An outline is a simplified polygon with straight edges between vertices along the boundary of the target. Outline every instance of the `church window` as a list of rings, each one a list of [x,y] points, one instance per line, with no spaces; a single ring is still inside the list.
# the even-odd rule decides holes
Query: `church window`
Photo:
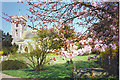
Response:
[[[20,45],[20,50],[22,50],[22,45]]]
[[[16,27],[18,27],[18,24],[16,24]]]
[[[16,28],[16,34],[18,37],[18,30]]]

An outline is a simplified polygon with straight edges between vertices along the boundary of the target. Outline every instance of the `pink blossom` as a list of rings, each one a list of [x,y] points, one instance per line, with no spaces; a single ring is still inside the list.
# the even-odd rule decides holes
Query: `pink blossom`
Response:
[[[91,51],[92,47],[89,45],[85,45],[83,49],[84,51],[84,53],[91,53]]]
[[[77,56],[79,54],[78,50],[74,50],[72,51],[73,55]]]
[[[92,6],[96,7],[97,6],[96,2],[91,2],[92,4]]]
[[[101,36],[103,33],[104,32],[101,32],[97,35]]]
[[[53,8],[54,9],[56,9],[55,5]]]
[[[116,50],[117,46],[116,48],[116,44],[109,44],[110,47],[114,50]]]
[[[57,4],[55,3],[51,6],[55,6]]]
[[[101,52],[104,52],[107,47],[107,45],[106,44],[102,45],[104,44],[96,44],[94,48],[94,50],[97,50]]]
[[[65,57],[66,57],[67,51],[61,51],[61,55]]]
[[[53,41],[58,40],[56,41],[60,40],[58,38],[54,38]]]
[[[105,49],[108,47],[106,46],[108,45],[104,44],[101,46]]]
[[[117,38],[119,37],[114,35],[112,39],[114,40],[119,39]]]
[[[64,13],[64,16],[68,14],[66,13],[68,12]]]
[[[54,10],[54,6],[55,8],[56,3],[55,3],[51,6]]]
[[[77,12],[75,11],[72,12],[76,15],[77,15]]]
[[[49,39],[49,37],[47,37],[43,39],[43,41]]]
[[[74,4],[71,6],[76,7],[76,5]]]
[[[111,29],[115,31],[117,29],[115,27],[111,27],[113,28]]]
[[[86,48],[82,48],[82,52],[85,53],[86,53]]]
[[[111,29],[113,26],[114,25],[110,25]]]
[[[91,53],[92,47],[89,45],[85,46],[88,48],[87,51],[89,53]]]
[[[99,40],[100,45],[102,43],[104,42],[101,40]]]
[[[66,58],[72,59],[70,58],[72,58],[72,54],[71,53],[67,53],[65,54]]]
[[[88,12],[85,8],[85,10],[82,11],[86,13]]]
[[[98,44],[99,43],[97,38],[94,42],[94,44]]]
[[[37,21],[37,18],[35,18],[34,21]]]
[[[83,55],[84,54],[82,49],[78,49],[78,55]]]
[[[104,40],[104,38],[106,37],[102,36],[99,38]]]
[[[98,44],[96,44],[94,48],[94,50],[96,50],[100,51],[100,45]]]
[[[62,15],[62,13],[59,13],[59,15]]]
[[[67,47],[68,47],[67,51],[66,52],[64,48],[61,48],[62,52],[61,50],[61,55],[65,57],[70,59],[80,54],[82,55],[82,52],[79,50],[77,50],[78,46],[77,46],[72,43],[70,45],[69,41],[67,41],[68,43]]]
[[[83,45],[85,44],[88,44],[88,41],[84,40],[79,41],[79,43]]]
[[[37,12],[37,16],[38,15],[41,13]]]
[[[39,5],[39,3],[38,3],[34,6],[38,7]]]
[[[67,53],[65,54],[66,58],[72,59],[74,57],[78,55],[76,55],[71,53]]]
[[[103,48],[102,46],[99,50],[100,52],[104,52],[105,50],[104,46]]]
[[[89,42],[93,42],[92,38],[88,38],[87,41]]]
[[[70,48],[71,50],[74,49],[76,50],[78,47],[79,46],[73,45],[73,47],[71,43]]]
[[[48,14],[44,13],[43,16],[46,16]]]

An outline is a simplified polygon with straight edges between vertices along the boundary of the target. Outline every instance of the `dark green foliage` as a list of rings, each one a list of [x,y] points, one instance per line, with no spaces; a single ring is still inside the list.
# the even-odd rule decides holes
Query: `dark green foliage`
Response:
[[[16,60],[9,60],[5,61],[2,61],[1,65],[2,63],[2,70],[14,70],[23,69],[27,68],[27,66],[24,62]]]
[[[98,59],[98,63],[109,73],[109,75],[117,76],[118,78],[119,70],[119,46],[117,43],[117,47],[116,50],[112,50],[111,48],[107,48],[105,52],[101,53],[101,57]]]
[[[11,54],[15,54],[16,53],[18,49],[18,45],[17,45],[14,43],[10,48],[10,50]]]
[[[3,55],[14,54],[15,54],[18,48],[18,47],[14,42],[13,46],[12,43],[11,43],[13,39],[12,40],[12,36],[8,33],[6,34],[2,32],[2,47]]]
[[[7,46],[12,46],[11,41],[12,43],[12,39],[13,40],[11,35],[8,33],[6,34],[2,32],[2,43],[5,43],[1,45],[4,47],[5,46],[9,47]]]

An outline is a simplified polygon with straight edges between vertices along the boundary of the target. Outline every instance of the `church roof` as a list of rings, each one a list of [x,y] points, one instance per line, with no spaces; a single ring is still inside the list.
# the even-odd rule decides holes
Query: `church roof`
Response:
[[[22,37],[23,35],[23,40],[30,39],[35,38],[33,37],[37,36],[36,32],[38,31],[36,30],[26,30],[28,31],[24,31]]]
[[[18,15],[20,16],[17,15],[15,16],[10,16],[11,19],[19,19],[19,18],[24,20],[27,21],[27,17],[22,15]]]

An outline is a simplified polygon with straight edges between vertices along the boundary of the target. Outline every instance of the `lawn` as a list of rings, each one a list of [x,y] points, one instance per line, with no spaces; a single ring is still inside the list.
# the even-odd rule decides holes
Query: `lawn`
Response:
[[[60,78],[71,77],[73,65],[72,64],[68,64],[66,61],[69,59],[65,59],[65,61],[63,57],[53,56],[55,55],[48,55],[51,57],[56,57],[56,58],[58,61],[54,63],[55,62],[51,62],[51,64],[48,64],[44,65],[43,69],[41,70],[43,71],[38,72],[34,72],[30,67],[26,69],[12,70],[7,70],[1,71],[4,73],[12,76],[24,78]],[[93,61],[95,60],[89,61],[87,59],[89,55],[85,56],[78,56],[73,58],[74,62],[75,60],[76,68],[90,68],[88,67],[94,68],[98,68],[101,66],[97,64]],[[15,54],[17,55],[13,55],[12,58],[8,58],[10,59],[27,61],[25,60],[27,59],[20,54]],[[95,55],[90,55],[93,56]]]

